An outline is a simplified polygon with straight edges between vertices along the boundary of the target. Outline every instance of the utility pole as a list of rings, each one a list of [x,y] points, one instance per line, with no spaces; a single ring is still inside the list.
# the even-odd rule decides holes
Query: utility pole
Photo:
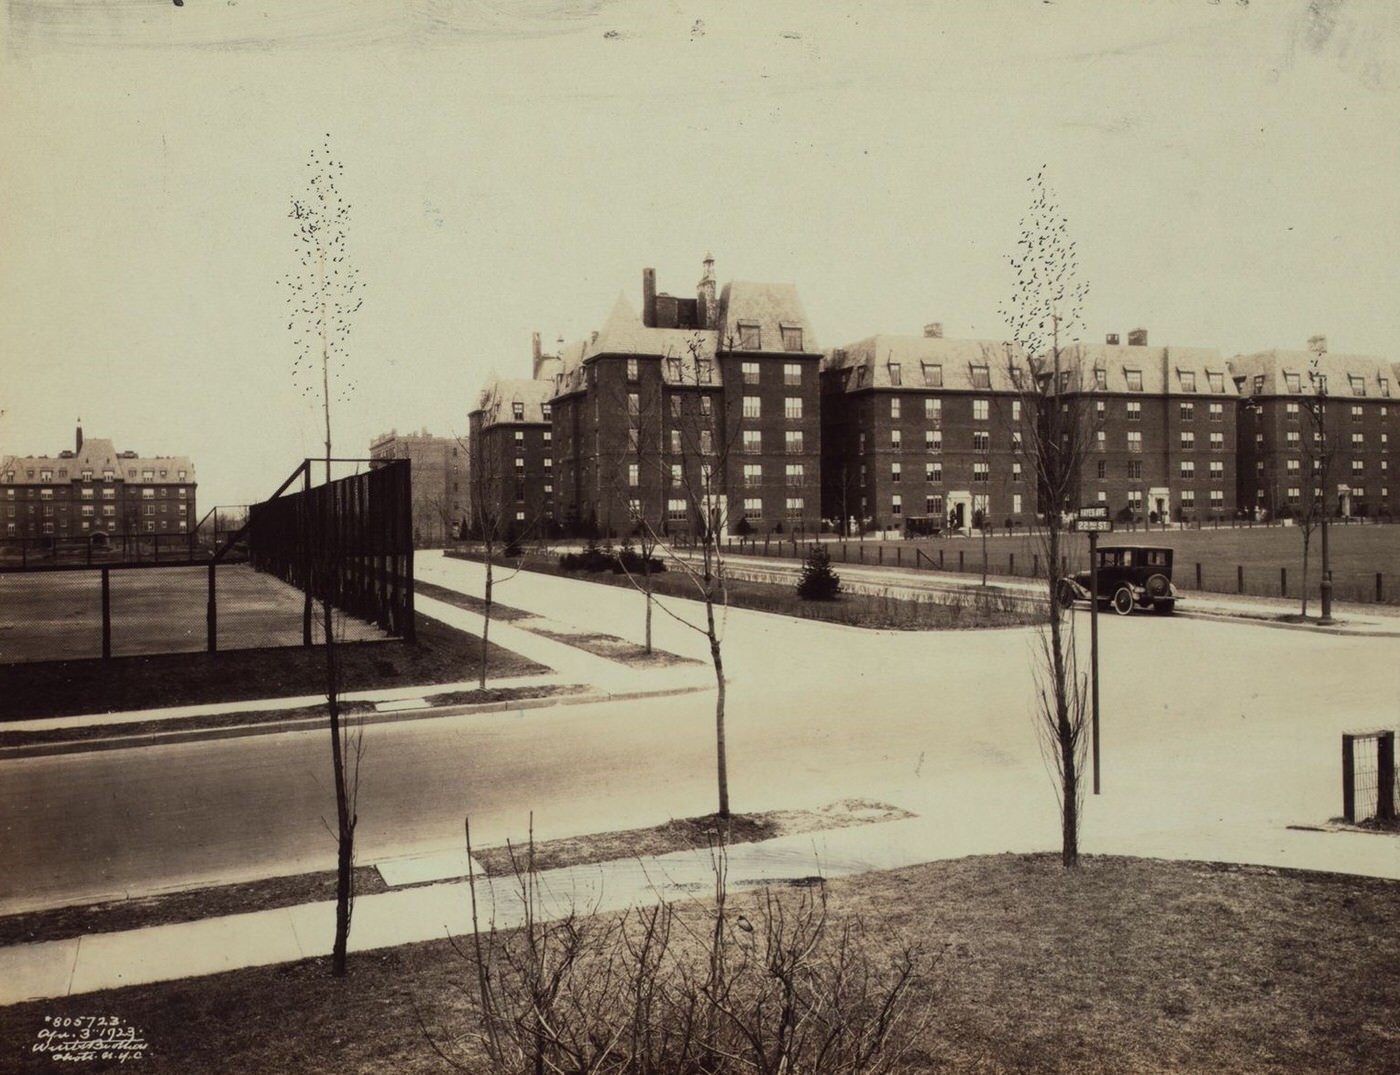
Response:
[[[1309,347],[1314,353],[1309,375],[1314,388],[1314,397],[1308,402],[1319,437],[1319,457],[1322,487],[1320,600],[1321,604],[1320,626],[1334,623],[1332,615],[1332,583],[1329,552],[1329,523],[1328,486],[1331,480],[1329,442],[1326,415],[1327,377],[1320,367],[1321,359],[1327,352],[1325,336],[1314,336],[1309,341]]]

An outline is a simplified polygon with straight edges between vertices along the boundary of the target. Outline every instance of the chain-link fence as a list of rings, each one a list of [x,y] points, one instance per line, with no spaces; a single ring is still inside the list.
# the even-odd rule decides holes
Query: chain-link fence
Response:
[[[1369,821],[1392,825],[1396,819],[1397,792],[1395,758],[1395,732],[1390,729],[1370,732],[1342,734],[1343,817],[1347,822]]]

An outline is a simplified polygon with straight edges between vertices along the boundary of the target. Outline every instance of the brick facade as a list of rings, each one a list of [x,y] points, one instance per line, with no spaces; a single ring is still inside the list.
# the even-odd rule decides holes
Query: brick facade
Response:
[[[433,436],[424,430],[414,434],[398,434],[396,430],[373,439],[370,450],[371,465],[395,459],[407,459],[411,461],[413,529],[415,544],[440,544],[452,537],[467,517],[467,446],[452,437]]]

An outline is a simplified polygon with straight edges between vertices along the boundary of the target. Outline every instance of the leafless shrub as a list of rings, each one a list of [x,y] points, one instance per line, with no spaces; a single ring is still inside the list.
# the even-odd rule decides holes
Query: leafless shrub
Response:
[[[909,1070],[906,1059],[928,1026],[929,1009],[914,1011],[912,990],[934,963],[920,945],[893,939],[856,917],[832,918],[825,883],[782,890],[767,888],[736,897],[728,891],[726,847],[719,838],[712,847],[713,903],[661,904],[608,916],[580,915],[572,908],[550,921],[546,915],[530,849],[517,861],[513,887],[525,913],[519,929],[506,930],[480,923],[474,895],[472,946],[458,950],[475,963],[476,1029],[469,1037],[450,1044],[428,1035],[435,1051],[459,1070],[473,1070],[483,1061],[491,1071],[612,1075],[725,1075],[736,1072],[889,1075]]]

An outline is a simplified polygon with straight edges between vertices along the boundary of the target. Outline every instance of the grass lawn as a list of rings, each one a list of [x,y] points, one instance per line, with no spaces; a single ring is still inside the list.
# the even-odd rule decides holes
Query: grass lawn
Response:
[[[4,720],[138,710],[150,708],[263,698],[315,695],[324,691],[325,655],[319,646],[206,652],[0,665],[0,698],[4,698]],[[338,649],[343,691],[473,680],[479,667],[479,639],[422,615],[416,616],[417,641],[394,639],[348,643]],[[538,674],[547,669],[493,645],[489,659],[492,677]]]
[[[943,862],[828,882],[834,917],[862,916],[891,952],[905,939],[919,939],[939,957],[912,993],[913,1003],[931,1017],[908,1070],[986,1075],[1017,1072],[1381,1073],[1400,1068],[1400,1031],[1395,1018],[1400,990],[1400,885],[1385,881],[1257,868],[1090,857],[1079,871],[1063,871],[1055,855],[1002,855]],[[473,965],[446,940],[350,956],[350,977],[336,981],[322,959],[0,1009],[0,1070],[51,1071],[54,1061],[29,1051],[47,1019],[76,1015],[115,1016],[150,1044],[142,1072],[433,1072],[449,1070],[428,1044],[427,1033],[442,1042],[473,1032]],[[729,906],[757,920],[756,893],[733,892]],[[704,918],[704,904],[683,913]]]
[[[845,593],[830,601],[798,599],[793,586],[731,578],[726,582],[726,598],[728,606],[872,629],[921,630],[995,628],[1021,626],[1043,622],[1046,614],[1016,596],[962,590],[922,601],[884,595]],[[625,574],[609,572],[562,572],[555,554],[543,554],[526,557],[524,568],[541,573],[634,589],[634,584]],[[656,596],[699,599],[694,581],[681,570],[671,569],[651,576],[653,591]],[[450,552],[455,557],[479,561],[481,556]]]
[[[1201,530],[1116,529],[1111,535],[1100,535],[1101,543],[1166,545],[1176,550],[1174,580],[1182,589],[1196,589],[1195,564],[1201,563],[1201,590],[1236,593],[1239,565],[1245,568],[1245,593],[1260,596],[1280,596],[1280,568],[1287,568],[1288,596],[1300,596],[1302,539],[1297,527],[1263,526],[1213,529],[1208,524]],[[1400,603],[1400,525],[1335,525],[1330,528],[1330,554],[1336,599],[1369,602],[1375,600],[1375,575],[1381,573],[1385,603]],[[827,544],[837,571],[843,562],[912,567],[960,570],[969,573],[981,571],[982,547],[981,537],[941,537],[892,541],[835,541]],[[1003,533],[987,539],[987,554],[991,574],[1029,576],[1040,547],[1038,539],[1025,533],[1008,536]],[[1087,566],[1087,536],[1069,535],[1067,543],[1071,568]],[[1320,534],[1313,532],[1309,563],[1309,591],[1316,597],[1319,578]],[[769,552],[792,559],[792,544],[769,543]],[[745,553],[763,555],[763,541],[745,544]]]

